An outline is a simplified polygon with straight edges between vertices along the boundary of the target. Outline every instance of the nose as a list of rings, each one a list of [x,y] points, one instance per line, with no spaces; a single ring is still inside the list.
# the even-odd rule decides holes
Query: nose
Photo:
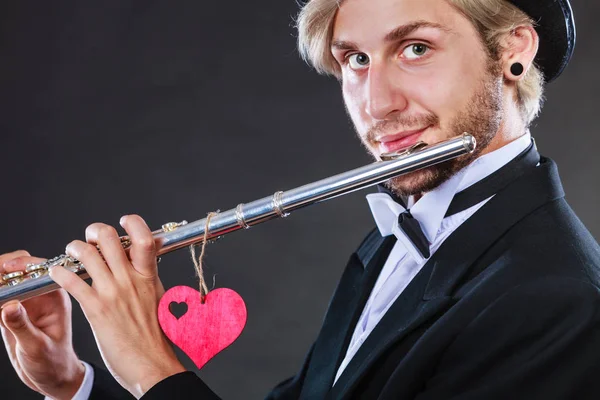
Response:
[[[393,69],[385,65],[376,65],[372,63],[368,72],[368,78],[366,88],[367,94],[366,111],[369,116],[376,120],[383,120],[387,119],[392,115],[405,110],[408,104],[407,100],[402,90],[400,80],[395,75]]]

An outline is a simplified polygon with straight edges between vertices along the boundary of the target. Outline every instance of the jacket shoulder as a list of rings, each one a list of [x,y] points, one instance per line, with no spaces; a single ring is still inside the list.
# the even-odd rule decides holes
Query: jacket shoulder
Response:
[[[511,262],[504,263],[520,275],[529,275],[534,279],[547,276],[554,276],[585,281],[596,287],[600,287],[600,247],[594,238],[563,198],[543,206],[522,220],[511,229],[498,242],[499,251],[503,252],[502,258]]]

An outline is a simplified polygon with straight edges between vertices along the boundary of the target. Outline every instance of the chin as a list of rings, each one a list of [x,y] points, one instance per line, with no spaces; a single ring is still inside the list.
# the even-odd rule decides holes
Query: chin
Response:
[[[422,193],[426,191],[430,190],[431,182],[435,175],[433,171],[429,168],[417,171],[390,179],[387,184],[388,188],[392,190],[396,194],[402,196],[409,196]]]
[[[389,180],[386,185],[394,194],[405,197],[422,194],[433,190],[449,179],[456,171],[454,167],[444,163],[443,167],[439,164],[403,175]]]

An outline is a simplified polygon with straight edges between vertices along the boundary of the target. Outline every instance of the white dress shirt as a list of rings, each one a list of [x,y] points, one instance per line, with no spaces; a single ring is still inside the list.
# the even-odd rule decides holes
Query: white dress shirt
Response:
[[[71,400],[87,400],[90,396],[93,384],[94,376],[94,371],[92,367],[87,363],[83,362],[85,369],[85,373],[84,378],[80,387]],[[45,396],[45,400],[51,400],[51,398]]]
[[[379,230],[383,236],[396,235],[398,240],[391,251],[374,287],[357,324],[345,357],[338,370],[334,384],[365,340],[397,298],[425,264],[427,260],[423,258],[405,234],[397,228],[397,216],[406,210],[402,206],[394,202],[389,195],[381,193],[366,195]],[[429,242],[432,256],[450,234],[487,202],[489,198],[461,212],[445,218],[443,218],[455,194],[463,190],[496,171],[513,159],[528,147],[532,137],[528,133],[518,139],[495,151],[479,158],[434,190],[424,195],[416,203],[409,199],[409,208],[414,218],[418,220]],[[88,400],[93,385],[94,371],[90,365],[84,363],[86,370],[82,385],[72,400]]]
[[[356,326],[345,356],[337,372],[334,382],[335,384],[360,347],[398,297],[427,262],[412,242],[398,226],[398,215],[407,210],[403,206],[393,201],[389,195],[384,193],[368,194],[367,199],[378,228],[382,236],[395,235],[398,239],[391,251],[382,269]],[[488,198],[465,210],[445,218],[444,217],[455,194],[462,191],[496,171],[512,160],[527,148],[531,142],[531,135],[527,133],[518,139],[493,152],[480,157],[453,176],[447,181],[434,190],[425,194],[415,203],[413,198],[409,198],[408,207],[412,215],[419,223],[430,245],[431,257],[446,239],[463,223],[493,197]]]

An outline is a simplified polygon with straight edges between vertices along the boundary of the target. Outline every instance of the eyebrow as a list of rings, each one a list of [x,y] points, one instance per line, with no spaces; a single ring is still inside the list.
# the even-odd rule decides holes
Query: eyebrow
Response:
[[[404,25],[398,27],[386,34],[384,41],[389,43],[399,41],[418,30],[424,28],[433,28],[441,30],[445,32],[451,32],[450,29],[440,24],[426,21],[417,21]],[[332,49],[341,50],[349,50],[359,48],[355,43],[349,41],[333,40],[331,46]]]

